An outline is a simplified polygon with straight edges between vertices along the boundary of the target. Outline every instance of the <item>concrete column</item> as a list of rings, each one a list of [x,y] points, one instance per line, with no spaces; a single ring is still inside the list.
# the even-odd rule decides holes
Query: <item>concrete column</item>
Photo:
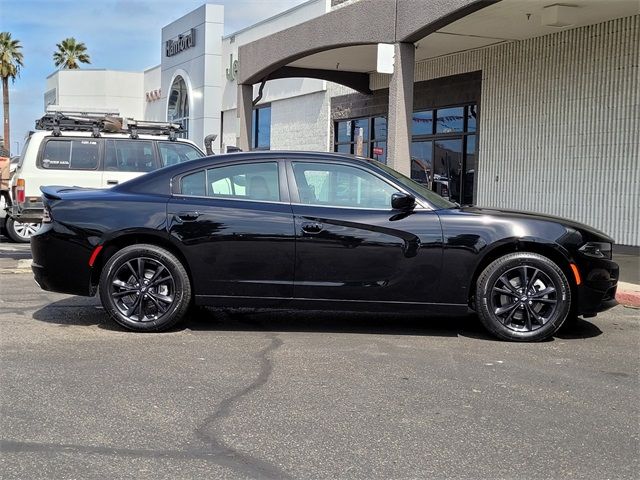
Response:
[[[253,85],[243,84],[238,84],[237,115],[239,119],[240,127],[238,142],[237,146],[244,151],[249,151],[251,148],[251,137],[253,101]]]
[[[389,103],[387,153],[387,162],[390,167],[410,177],[411,165],[410,157],[411,147],[411,129],[412,123],[413,101],[415,54],[415,48],[413,43],[395,43],[394,72],[391,77],[389,89]]]

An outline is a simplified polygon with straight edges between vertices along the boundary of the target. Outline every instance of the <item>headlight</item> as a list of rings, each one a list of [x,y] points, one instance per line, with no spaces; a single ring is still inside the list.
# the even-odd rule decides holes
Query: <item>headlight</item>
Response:
[[[587,242],[578,250],[585,255],[592,257],[599,258],[603,258],[612,259],[612,244],[607,242]]]

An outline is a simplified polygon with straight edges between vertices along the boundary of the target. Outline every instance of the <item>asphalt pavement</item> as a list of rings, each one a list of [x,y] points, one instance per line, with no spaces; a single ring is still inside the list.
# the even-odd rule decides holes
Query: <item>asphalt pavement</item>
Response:
[[[415,316],[276,311],[197,310],[182,327],[163,334],[136,334],[123,331],[107,318],[97,298],[82,298],[40,291],[30,275],[28,247],[0,242],[0,479],[210,479],[217,478],[384,479],[465,478],[545,479],[574,478],[637,478],[640,470],[639,373],[639,310],[619,307],[560,332],[553,340],[537,344],[506,343],[487,336],[472,314],[464,318],[426,318]]]

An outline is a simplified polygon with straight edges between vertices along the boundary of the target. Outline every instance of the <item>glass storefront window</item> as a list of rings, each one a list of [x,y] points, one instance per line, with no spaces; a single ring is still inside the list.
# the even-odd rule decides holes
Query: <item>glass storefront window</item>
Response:
[[[346,120],[342,120],[334,123],[334,152],[348,153],[373,158],[386,164],[387,119],[384,117],[368,117]],[[359,134],[362,133],[362,150],[359,152]]]
[[[474,196],[474,183],[476,167],[476,150],[478,119],[478,109],[476,104],[465,105],[418,112],[413,113],[413,132],[411,154],[411,178],[427,187],[447,199],[464,204],[472,204]]]
[[[371,158],[372,158],[386,164],[387,158],[387,141],[375,141],[370,145],[372,145],[371,150]]]
[[[252,123],[252,149],[257,149],[266,150],[270,149],[271,110],[271,106],[264,107],[261,107],[253,110]]]
[[[471,132],[475,132],[477,127],[477,105],[469,105],[467,108],[467,127],[466,131]]]
[[[348,142],[352,141],[351,132],[351,121],[342,121],[336,123],[336,130],[337,142]]]
[[[438,109],[436,112],[436,133],[449,133],[464,132],[464,107],[455,107],[453,108]]]
[[[446,198],[448,196],[451,201],[460,203],[460,180],[462,171],[463,151],[463,141],[461,137],[457,139],[441,140],[435,142],[434,155],[434,186],[437,192]]]
[[[189,96],[187,86],[183,78],[178,75],[175,78],[170,90],[168,104],[167,119],[169,122],[182,124],[183,132],[177,135],[179,136],[177,137],[188,138],[189,132]]]
[[[469,204],[473,203],[473,194],[476,166],[476,135],[470,135],[466,137],[465,160],[465,169],[462,204]]]
[[[430,189],[431,189],[433,178],[433,141],[413,141],[411,147],[411,178],[417,182],[425,185]]]
[[[372,119],[373,123],[373,130],[372,139],[377,140],[387,140],[387,121],[385,117],[376,117]]]
[[[423,111],[419,112],[414,112],[412,118],[412,135],[429,135],[433,133],[433,111]]]
[[[354,138],[357,136],[360,128],[362,129],[362,135],[364,140],[367,141],[369,138],[369,118],[360,118],[362,119],[357,119],[353,121],[354,134]]]

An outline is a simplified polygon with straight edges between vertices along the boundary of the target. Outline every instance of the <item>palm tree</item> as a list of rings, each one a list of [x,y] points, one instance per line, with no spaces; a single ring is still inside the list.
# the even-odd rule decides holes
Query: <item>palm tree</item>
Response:
[[[63,40],[56,45],[58,50],[53,55],[55,66],[65,69],[78,69],[79,67],[78,63],[90,64],[90,56],[86,53],[87,49],[85,44],[76,42],[75,38],[71,37]]]
[[[23,65],[23,55],[21,52],[22,47],[19,40],[13,40],[10,32],[0,32],[0,76],[2,81],[3,95],[4,133],[4,146],[7,151],[10,151],[10,133],[8,81],[10,77],[13,83],[15,77],[19,76],[20,70]]]

